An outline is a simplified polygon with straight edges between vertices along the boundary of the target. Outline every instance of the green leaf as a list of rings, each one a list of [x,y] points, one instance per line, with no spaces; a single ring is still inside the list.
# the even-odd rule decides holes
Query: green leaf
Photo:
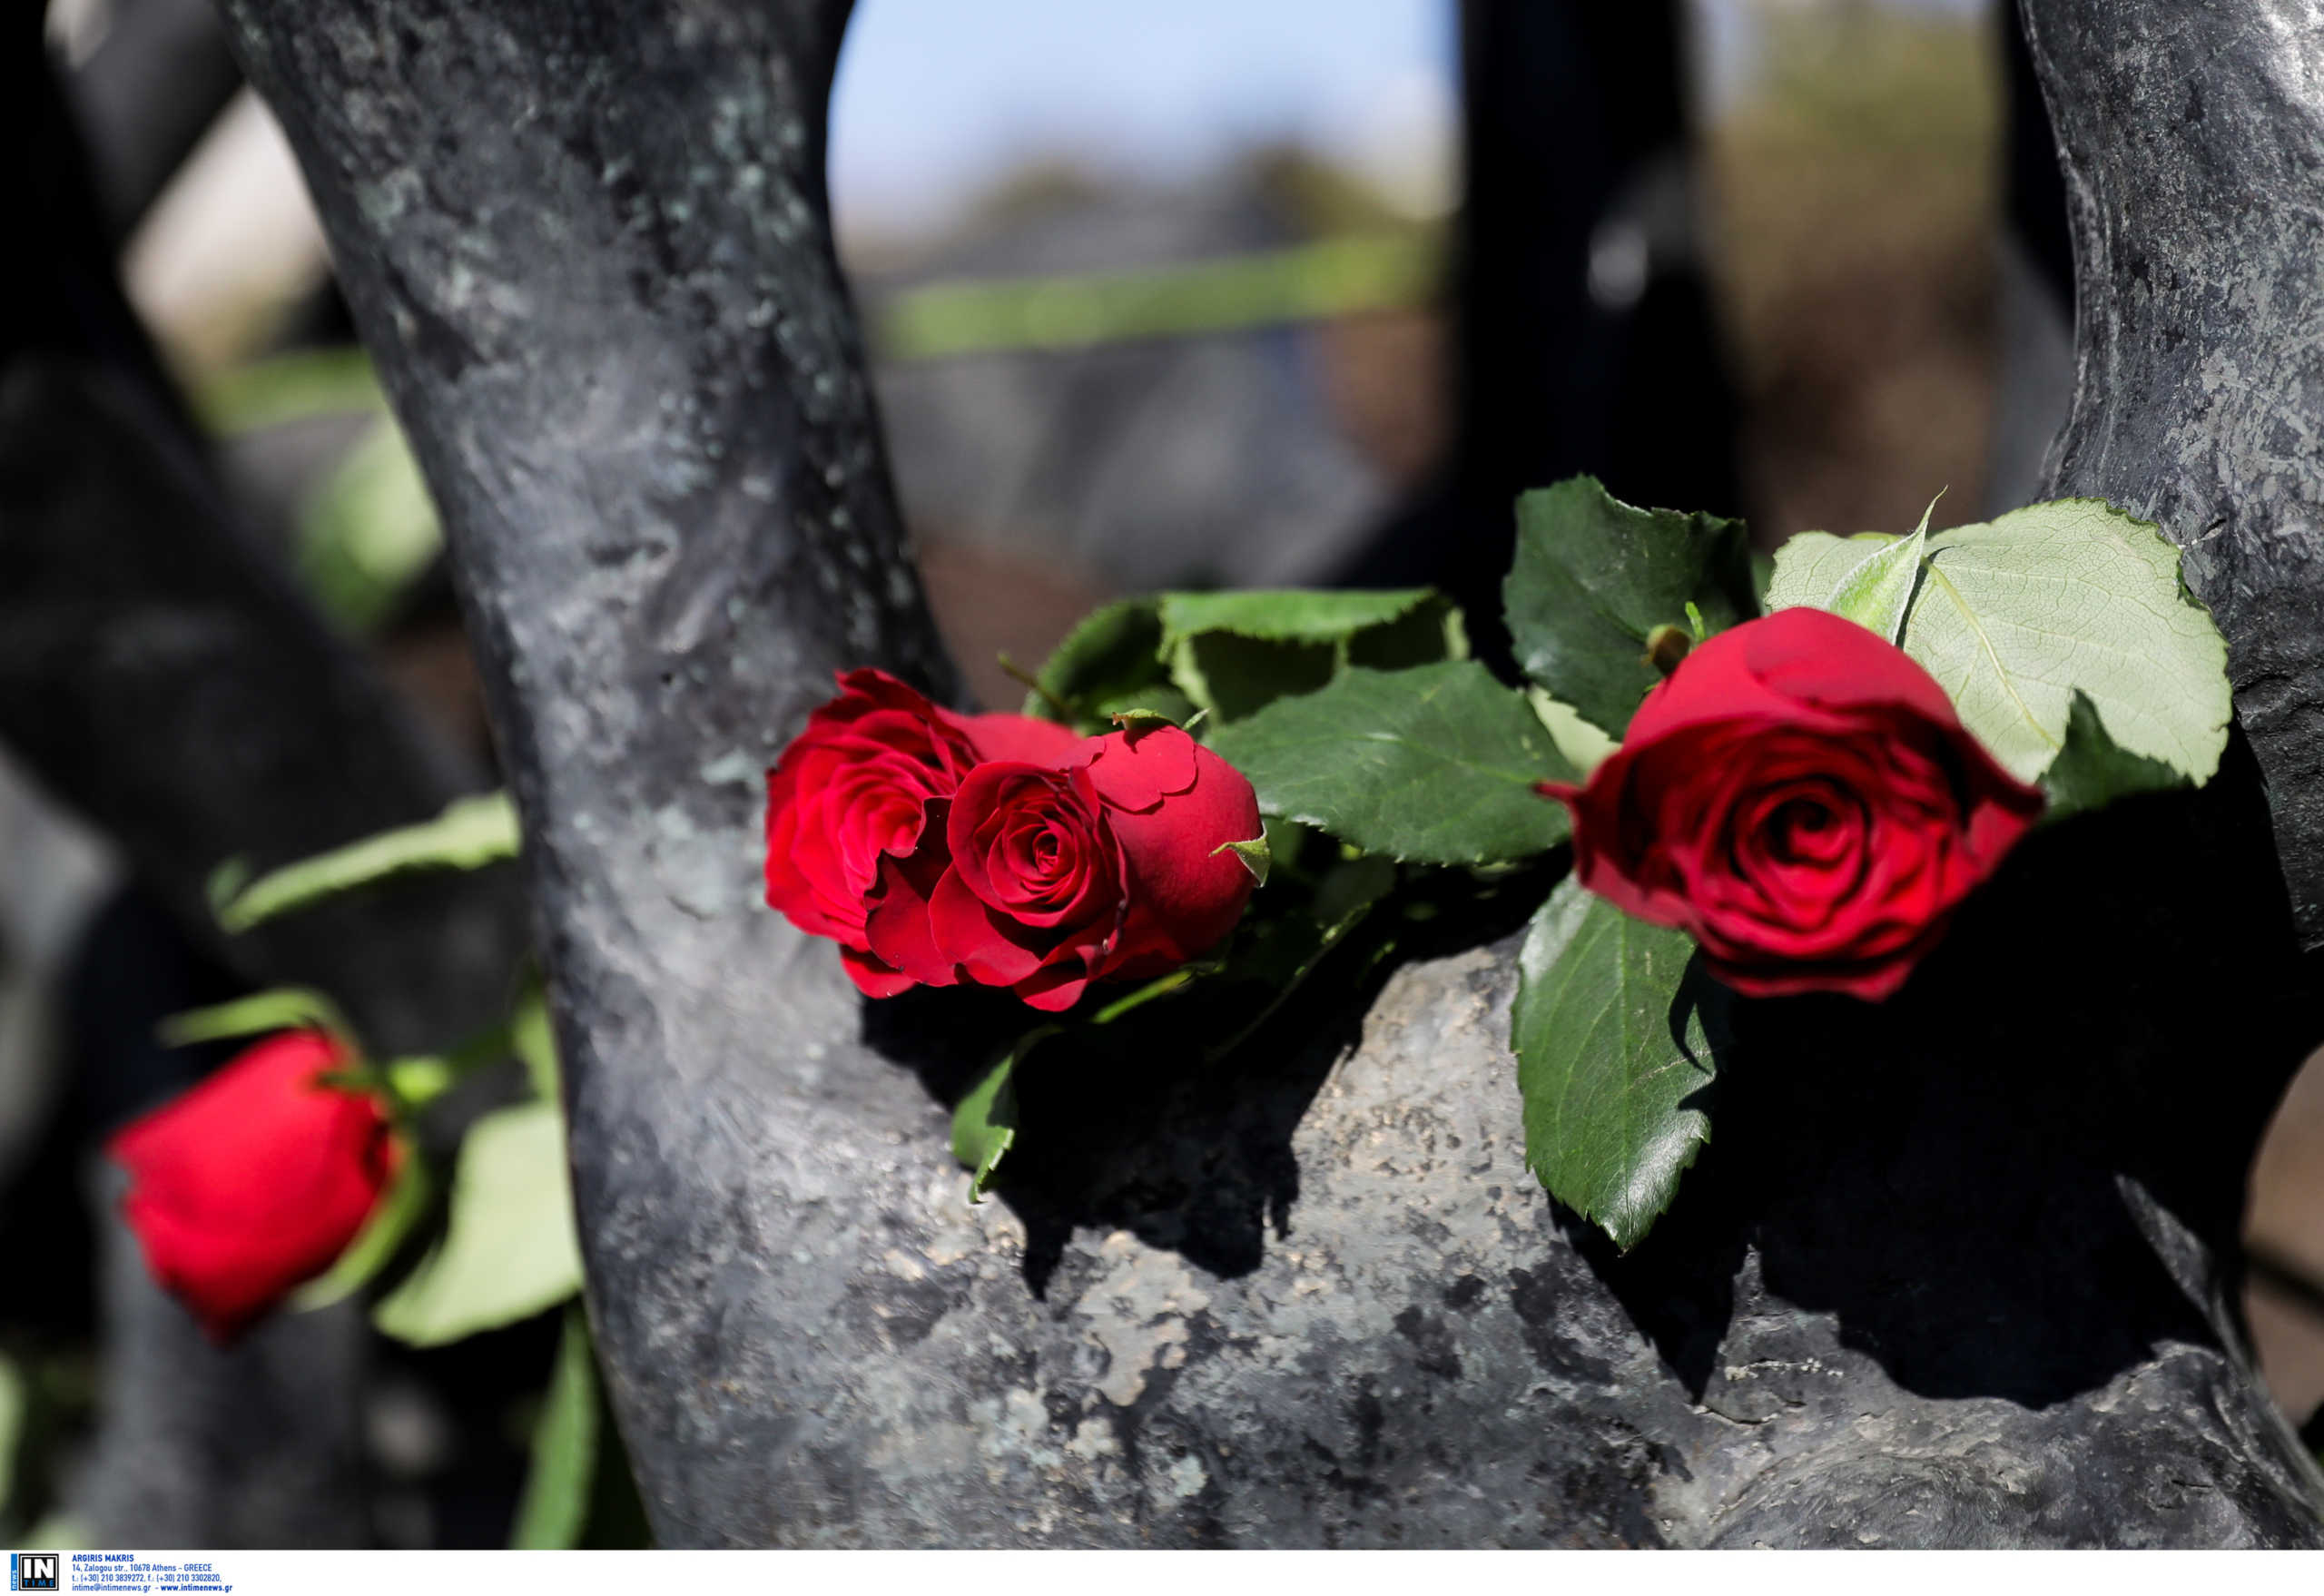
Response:
[[[505,793],[457,799],[435,820],[386,832],[271,872],[246,886],[219,911],[220,924],[230,933],[239,934],[280,915],[300,910],[348,891],[400,874],[432,870],[472,870],[517,856],[521,838],[515,806]]]
[[[418,1346],[433,1346],[530,1316],[575,1295],[583,1276],[561,1118],[554,1104],[536,1100],[479,1117],[462,1141],[452,1181],[448,1232],[374,1313],[380,1331]]]
[[[248,885],[252,874],[252,868],[247,859],[238,856],[231,856],[218,862],[205,881],[205,899],[213,916],[219,913]]]
[[[1148,689],[1167,687],[1168,675],[1161,661],[1163,633],[1159,599],[1143,596],[1104,606],[1083,619],[1055,649],[1036,675],[1040,689],[1027,695],[1022,714],[1061,722],[1065,718],[1049,698],[1072,705],[1083,724],[1094,721],[1101,725],[1108,708],[1142,703],[1165,714],[1176,706],[1153,701]]]
[[[1620,746],[1619,743],[1599,727],[1585,720],[1576,709],[1557,700],[1538,687],[1527,688],[1526,697],[1560,754],[1586,779],[1594,767]]]
[[[1710,1136],[1703,1094],[1716,1077],[1724,991],[1706,978],[1687,979],[1693,948],[1686,935],[1634,920],[1570,879],[1556,889],[1532,921],[1520,956],[1521,986],[1512,1012],[1512,1045],[1518,1057],[1529,1166],[1553,1197],[1597,1224],[1624,1250],[1639,1241],[1669,1204],[1681,1175]]]
[[[1210,744],[1253,782],[1263,812],[1320,828],[1364,851],[1411,862],[1475,865],[1527,858],[1558,845],[1569,833],[1564,809],[1532,791],[1543,778],[1571,780],[1577,775],[1520,695],[1501,686],[1479,663],[1450,662],[1389,674],[1352,667],[1319,692],[1275,703],[1248,719],[1219,728]]]
[[[0,1522],[16,1522],[18,1515],[12,1511],[15,1495],[18,1458],[24,1445],[30,1399],[29,1384],[15,1360],[0,1353]]]
[[[1039,1042],[1058,1033],[1061,1027],[1043,1024],[1019,1039],[954,1110],[950,1142],[954,1157],[971,1172],[970,1202],[981,1203],[986,1187],[1002,1158],[1013,1145],[1017,1130],[1018,1108],[1013,1078],[1015,1068]]]
[[[378,1069],[391,1096],[399,1102],[406,1117],[423,1108],[478,1069],[497,1064],[519,1052],[526,1039],[518,1034],[527,1017],[526,1003],[539,1003],[537,983],[531,985],[509,1020],[487,1026],[443,1053],[405,1056],[388,1060]],[[525,1060],[530,1069],[534,1061],[528,1057]]]
[[[299,567],[320,606],[353,632],[368,633],[387,620],[413,584],[425,574],[442,547],[441,527],[420,471],[392,417],[383,415],[306,500],[300,516]]]
[[[2162,762],[2200,784],[2217,768],[2231,710],[2224,644],[2206,612],[2182,593],[2178,552],[2155,529],[2099,501],[2083,499],[2034,506],[1984,524],[1954,528],[1929,537],[1923,576],[1905,621],[1902,646],[1943,685],[1969,728],[2019,780],[2035,780],[2063,746],[2073,693],[2087,694],[2113,740],[2125,751]],[[1846,539],[1812,532],[1793,538],[1779,551],[1771,606],[1828,607],[1842,581],[1875,547],[1896,541],[1873,533]]]
[[[1226,722],[1244,718],[1279,698],[1314,692],[1347,665],[1390,670],[1467,656],[1467,640],[1458,609],[1432,589],[1391,591],[1266,590],[1166,594],[1161,598],[1162,651],[1174,680],[1193,702]]]
[[[1175,639],[1168,657],[1173,680],[1193,703],[1225,723],[1243,719],[1279,699],[1310,694],[1330,682],[1340,665],[1335,648],[1328,643],[1268,641],[1216,630]]]
[[[1252,839],[1223,842],[1212,853],[1232,851],[1250,872],[1257,885],[1264,886],[1269,874],[1271,857],[1268,841],[1263,829],[1261,836]]]
[[[1637,508],[1613,498],[1593,478],[1579,477],[1519,498],[1517,557],[1503,588],[1507,622],[1520,665],[1527,675],[1593,724],[1619,735],[1642,698],[1660,677],[1644,657],[1647,638],[1659,626],[1689,627],[1688,603],[1693,603],[1713,634],[1757,614],[1744,523],[1708,515]]]
[[[2164,764],[2125,751],[2111,737],[2096,708],[2085,694],[2074,692],[2063,748],[2043,773],[2041,783],[2049,801],[2043,819],[2053,821],[2102,807],[2117,798],[2186,785],[2186,779]]]
[[[1908,537],[1874,548],[1839,583],[1827,608],[1867,628],[1893,645],[1898,642],[1924,566],[1929,521],[1935,507],[1933,499],[1915,531]]]
[[[519,1000],[509,1026],[510,1045],[524,1065],[537,1098],[553,1104],[562,1104],[560,1069],[552,1023],[543,986],[537,980],[529,983]]]
[[[1464,619],[1459,607],[1440,595],[1432,594],[1420,604],[1395,619],[1358,632],[1345,640],[1344,663],[1373,669],[1393,670],[1469,657],[1470,650]]]
[[[1115,729],[1115,717],[1121,714],[1174,724],[1193,734],[1206,712],[1173,685],[1163,683],[1149,685],[1129,694],[1100,697],[1088,704],[1090,714],[1084,724],[1088,731],[1101,734]]]
[[[1167,727],[1175,728],[1183,726],[1183,721],[1171,715],[1140,705],[1135,705],[1127,708],[1110,711],[1106,718],[1113,728],[1124,732],[1133,741],[1148,732]]]
[[[1023,713],[1064,721],[1098,731],[1114,714],[1136,708],[1187,725],[1202,711],[1224,722],[1244,717],[1279,697],[1313,692],[1347,664],[1386,669],[1466,657],[1467,638],[1458,609],[1431,589],[1389,592],[1283,590],[1172,594],[1120,601],[1095,612],[1076,627],[1039,671]]]
[[[359,344],[299,350],[202,374],[195,380],[190,396],[204,426],[214,434],[233,437],[321,416],[386,414],[389,408],[367,352]]]
[[[1807,531],[1793,535],[1777,549],[1774,576],[1766,597],[1769,612],[1797,606],[1828,608],[1842,581],[1869,557],[1903,541],[1894,534],[1867,531],[1844,537],[1819,531]]]
[[[432,1102],[457,1083],[460,1074],[450,1059],[443,1055],[412,1055],[391,1059],[379,1068],[389,1093],[408,1109],[418,1109]]]
[[[1205,633],[1224,632],[1252,639],[1282,642],[1338,644],[1369,629],[1388,625],[1415,612],[1438,596],[1432,588],[1391,591],[1344,591],[1294,589],[1165,594],[1159,601],[1165,651],[1180,640]],[[1442,628],[1441,616],[1432,622]]]
[[[566,1309],[556,1355],[533,1437],[528,1474],[511,1531],[510,1548],[519,1550],[570,1550],[581,1542],[598,1463],[604,1417],[597,1374],[584,1306],[577,1299]]]
[[[299,1287],[288,1303],[293,1311],[310,1311],[339,1303],[370,1283],[399,1253],[419,1222],[430,1213],[436,1185],[423,1159],[409,1146],[393,1184],[345,1251],[326,1273]]]
[[[303,988],[272,989],[226,1003],[170,1016],[162,1021],[156,1031],[164,1046],[182,1047],[208,1041],[304,1029],[320,1030],[334,1038],[350,1055],[360,1056],[351,1027],[337,1006],[324,993]]]
[[[582,1545],[588,1550],[652,1549],[655,1544],[651,1524],[639,1493],[619,1425],[601,1394],[599,1452]]]

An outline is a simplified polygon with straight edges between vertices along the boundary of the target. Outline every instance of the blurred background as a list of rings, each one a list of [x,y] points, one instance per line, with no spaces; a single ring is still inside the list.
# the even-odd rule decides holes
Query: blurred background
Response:
[[[2070,280],[2054,163],[2002,8],[1974,0],[1701,0],[1614,8],[1420,0],[1177,0],[1168,7],[1024,0],[861,0],[838,77],[830,176],[842,257],[862,306],[900,492],[940,625],[987,702],[1019,696],[1002,656],[1030,668],[1077,617],[1107,596],[1154,587],[1435,581],[1489,615],[1513,491],[1587,468],[1630,499],[1747,516],[1764,547],[1804,528],[1906,530],[1937,492],[1940,527],[2025,502],[2071,389]],[[355,340],[293,162],[197,0],[50,0],[45,37],[128,296],[219,451],[248,516],[315,599],[447,735],[488,759],[488,739],[428,500]],[[232,989],[133,888],[111,851],[0,752],[0,1254],[23,1288],[0,1300],[0,1531],[15,1542],[74,1542],[122,1520],[123,1404],[163,1400],[124,1371],[116,1275],[135,1266],[106,1214],[96,1141],[203,1062],[152,1058],[151,1019]],[[553,1315],[427,1353],[380,1341],[360,1414],[361,1532],[387,1545],[496,1545],[507,1539],[556,1325]],[[2267,1376],[2296,1424],[2324,1404],[2324,1073],[2312,1063],[2284,1105],[2253,1175],[2250,1320]]]

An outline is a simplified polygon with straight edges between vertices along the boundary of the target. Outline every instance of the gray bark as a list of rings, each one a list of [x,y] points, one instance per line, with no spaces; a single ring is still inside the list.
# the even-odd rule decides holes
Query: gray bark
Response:
[[[2157,522],[2183,550],[2186,583],[2211,608],[2229,641],[2238,713],[2269,783],[2276,838],[2304,946],[2324,946],[2324,10],[2312,0],[2234,0],[2202,6],[2128,5],[2103,0],[2025,0],[2026,31],[2050,104],[2066,177],[2077,263],[2077,387],[2072,413],[2052,452],[2051,492],[2104,497]]]
[[[1657,1235],[1622,1258],[1553,1209],[1524,1168],[1507,1029],[1519,892],[1417,944],[1384,983],[1324,979],[1226,1075],[1173,1068],[1152,1028],[1111,1056],[1044,1059],[998,1204],[970,1208],[946,1148],[946,1115],[1007,1010],[950,995],[865,1006],[831,958],[758,905],[761,773],[840,666],[881,664],[941,685],[945,673],[904,557],[821,191],[822,113],[845,5],[601,0],[525,8],[439,0],[227,0],[239,54],[300,153],[356,311],[445,514],[526,831],[566,1069],[591,1307],[615,1407],[660,1537],[673,1544],[2323,1544],[2324,1483],[2256,1384],[2222,1296],[2250,1142],[2298,1058],[2291,940],[2250,772],[2030,842],[1919,983],[1886,1008],[1807,1001],[1748,1008],[1709,1148]],[[2234,1060],[2191,1087],[2188,1059]],[[2156,848],[2171,872],[2122,869]],[[2123,994],[2129,968],[2171,973]]]

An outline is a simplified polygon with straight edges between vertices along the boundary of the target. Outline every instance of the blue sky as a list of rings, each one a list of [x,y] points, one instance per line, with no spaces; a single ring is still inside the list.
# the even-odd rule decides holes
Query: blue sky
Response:
[[[1455,74],[1452,5],[1441,0],[859,0],[841,65],[834,108],[832,173],[842,222],[921,213],[1028,156],[1068,153],[1097,167],[1168,177],[1197,171],[1240,146],[1290,133],[1344,153],[1377,137],[1384,119],[1442,122]]]
[[[832,152],[834,199],[842,226],[919,227],[940,220],[959,201],[1026,158],[1066,154],[1102,170],[1165,179],[1187,175],[1254,142],[1295,135],[1408,186],[1417,203],[1443,172],[1457,74],[1452,0],[859,0],[839,73]],[[1715,82],[1748,59],[1751,0],[1693,0],[1705,15],[1709,72]],[[1917,10],[1974,15],[1987,0],[1889,0]]]

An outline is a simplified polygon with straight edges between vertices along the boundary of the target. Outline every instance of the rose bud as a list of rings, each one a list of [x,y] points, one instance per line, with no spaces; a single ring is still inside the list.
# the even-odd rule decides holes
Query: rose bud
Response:
[[[978,761],[998,759],[1062,764],[1081,741],[1066,727],[1014,714],[960,715],[940,708],[882,671],[862,669],[839,675],[840,695],[816,710],[768,774],[766,901],[801,930],[840,941],[843,965],[860,990],[873,997],[894,995],[914,983],[903,972],[870,951],[865,927],[865,897],[878,883],[881,858],[908,856],[922,841],[931,801],[949,797]]]
[[[1241,772],[1179,729],[1166,726],[1140,732],[1118,732],[1091,741],[1088,767],[1129,865],[1134,883],[1128,914],[1107,973],[1129,978],[1163,973],[1211,950],[1233,930],[1256,883],[1250,869],[1226,843],[1256,840],[1263,834],[1255,792]]]
[[[1572,810],[1577,874],[1582,885],[1646,921],[1685,930],[1698,941],[1711,974],[1752,997],[1833,990],[1872,1000],[1892,994],[1939,939],[1957,904],[1991,873],[2041,813],[2043,794],[2006,773],[1964,726],[1942,686],[1903,651],[1866,628],[1826,611],[1791,607],[1733,628],[1696,647],[1646,696],[1620,747],[1580,786],[1541,783]]]
[[[106,1152],[131,1177],[122,1210],[156,1280],[186,1305],[213,1342],[223,1345],[274,1306],[292,1287],[330,1267],[362,1227],[396,1170],[400,1153],[380,1105],[371,1095],[320,1085],[317,1077],[350,1063],[336,1043],[318,1031],[301,1030],[275,1035],[249,1048],[184,1094],[131,1122],[110,1138]]]

